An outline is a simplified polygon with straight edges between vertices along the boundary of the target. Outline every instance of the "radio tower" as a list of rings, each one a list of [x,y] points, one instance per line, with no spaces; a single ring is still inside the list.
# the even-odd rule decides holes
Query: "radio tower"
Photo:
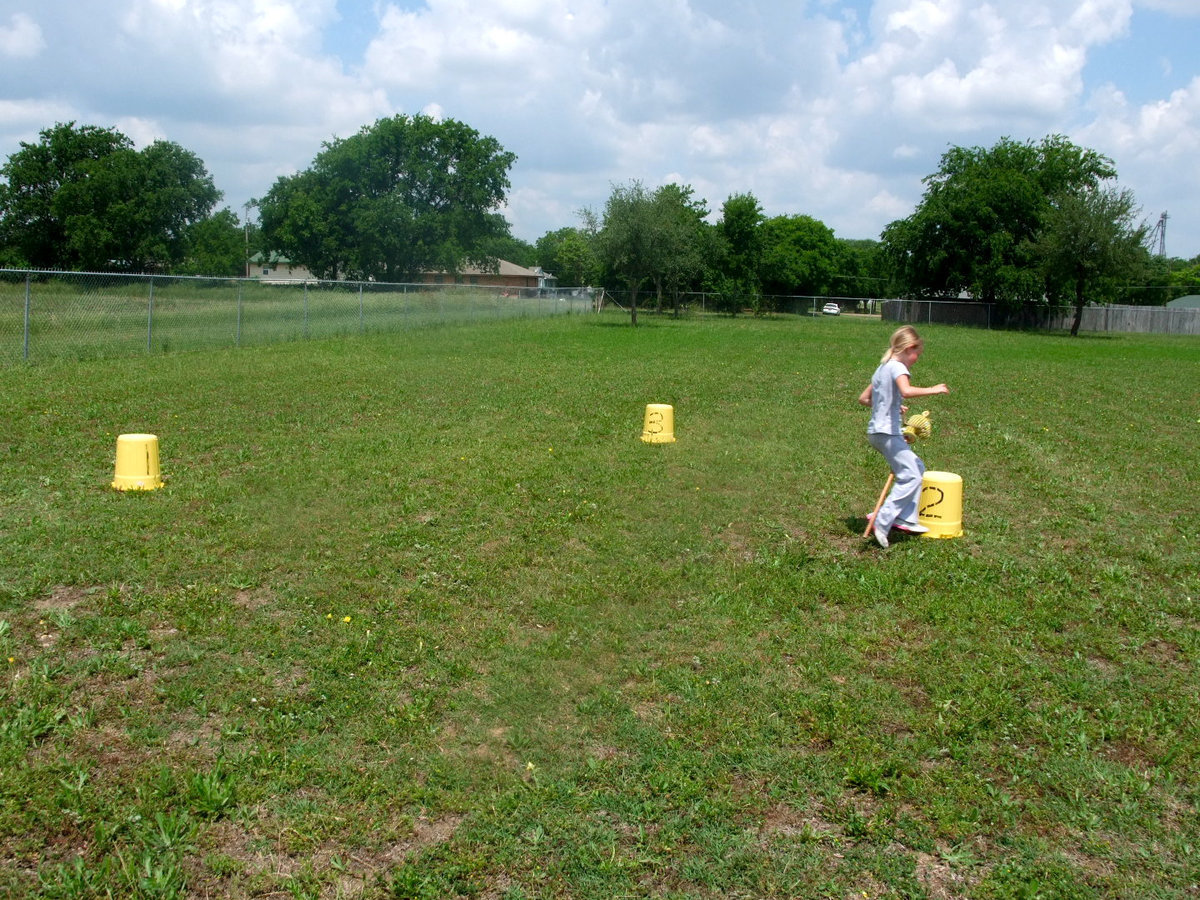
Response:
[[[1152,234],[1156,240],[1157,246],[1157,256],[1160,258],[1166,258],[1166,228],[1168,217],[1168,213],[1164,210],[1154,228]]]

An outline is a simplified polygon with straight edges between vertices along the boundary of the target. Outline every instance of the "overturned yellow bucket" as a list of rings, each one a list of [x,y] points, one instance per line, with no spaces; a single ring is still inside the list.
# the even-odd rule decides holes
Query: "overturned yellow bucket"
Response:
[[[164,483],[161,478],[157,436],[149,434],[124,434],[117,437],[115,475],[112,487],[118,490],[152,490],[162,487]]]
[[[649,444],[669,444],[675,442],[675,408],[664,403],[647,403],[646,408],[646,417],[643,422],[642,429],[642,440]]]
[[[962,522],[962,478],[957,474],[940,471],[928,471],[924,473],[918,509],[920,523],[929,530],[922,535],[927,538],[955,538],[963,535]]]

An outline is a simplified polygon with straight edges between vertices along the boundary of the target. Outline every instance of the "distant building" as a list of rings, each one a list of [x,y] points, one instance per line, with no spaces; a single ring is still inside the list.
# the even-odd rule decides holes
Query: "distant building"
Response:
[[[294,264],[288,259],[280,254],[274,253],[265,256],[261,253],[256,253],[249,259],[247,277],[256,278],[266,283],[301,282],[308,282],[317,280],[307,268],[298,264]]]
[[[1200,308],[1200,295],[1193,294],[1174,299],[1165,305],[1169,308],[1186,308],[1195,309]]]
[[[458,284],[472,286],[488,286],[527,289],[536,289],[543,286],[542,282],[547,276],[539,269],[535,270],[522,267],[505,260],[498,260],[498,270],[493,272],[477,266],[469,266],[456,273],[451,273],[446,271],[422,273],[419,277],[420,282],[431,284]]]
[[[418,283],[433,284],[453,284],[523,289],[554,288],[557,280],[539,267],[534,269],[525,268],[504,260],[498,260],[498,270],[493,272],[477,266],[469,266],[456,274],[445,271],[422,273],[417,279]],[[278,253],[268,254],[257,253],[249,259],[247,277],[258,279],[265,283],[311,282],[317,280],[307,267],[295,263]]]

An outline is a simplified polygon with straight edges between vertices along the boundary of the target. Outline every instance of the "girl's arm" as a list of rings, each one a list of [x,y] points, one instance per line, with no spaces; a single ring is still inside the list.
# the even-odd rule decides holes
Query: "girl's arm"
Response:
[[[906,399],[932,395],[949,393],[949,389],[945,383],[923,388],[912,385],[908,374],[902,374],[896,377],[896,384],[901,396]]]
[[[860,395],[858,399],[859,403],[865,406],[870,406],[872,401],[872,387],[869,383]]]

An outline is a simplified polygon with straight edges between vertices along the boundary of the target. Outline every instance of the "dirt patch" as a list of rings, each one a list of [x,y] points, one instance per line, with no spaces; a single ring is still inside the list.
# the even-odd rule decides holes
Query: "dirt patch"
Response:
[[[273,592],[269,590],[255,590],[239,589],[234,595],[232,601],[235,606],[250,611],[257,610],[272,605],[276,599]]]
[[[283,889],[289,880],[309,871],[321,878],[320,897],[342,898],[360,896],[368,885],[417,854],[452,839],[465,818],[458,813],[431,819],[423,814],[414,821],[410,834],[404,839],[372,850],[363,848],[349,851],[335,842],[327,842],[308,853],[299,854],[282,851],[276,841],[265,836],[271,829],[260,827],[248,830],[230,821],[217,822],[206,834],[207,855],[224,858],[238,866],[238,874],[230,877],[214,875],[211,871],[201,869],[197,860],[191,861],[188,880],[193,896],[220,896],[228,898],[259,896],[289,896],[290,892]]]
[[[815,841],[842,839],[843,831],[840,826],[815,814],[801,811],[782,803],[768,810],[758,830],[760,843],[765,844],[778,837]]]
[[[36,612],[49,612],[59,610],[70,610],[83,603],[98,588],[87,588],[76,586],[57,586],[51,590],[49,595],[34,601],[33,607]]]
[[[926,890],[929,900],[956,900],[966,896],[967,885],[965,879],[955,871],[951,865],[940,857],[918,851],[916,855],[916,877]]]

